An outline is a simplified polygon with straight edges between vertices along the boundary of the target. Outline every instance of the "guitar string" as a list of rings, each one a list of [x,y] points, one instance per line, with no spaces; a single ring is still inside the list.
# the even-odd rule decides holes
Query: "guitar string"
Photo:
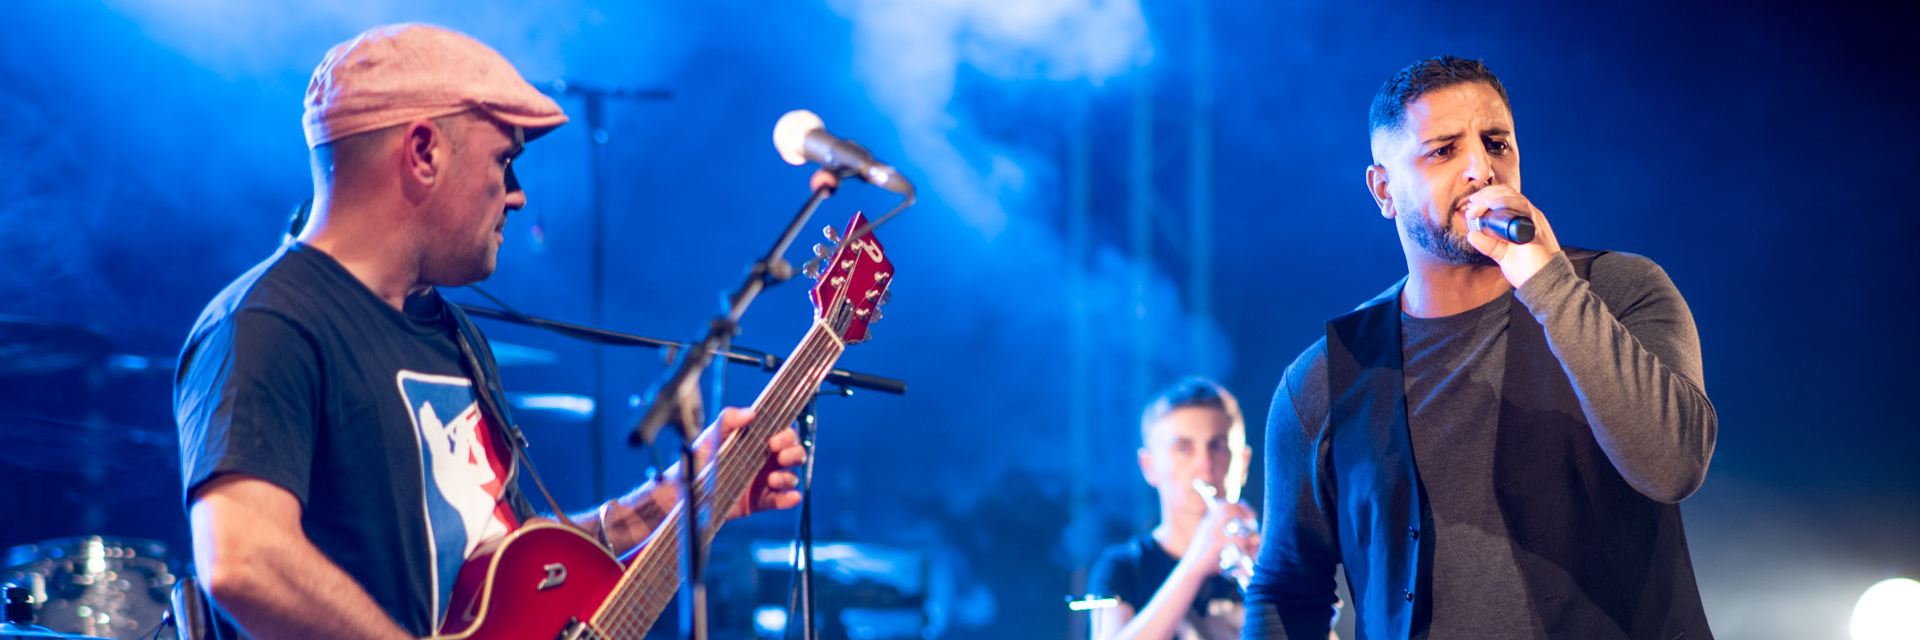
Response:
[[[677,590],[668,590],[664,588],[666,578],[672,577],[677,586],[678,576],[666,576],[666,566],[653,565],[655,570],[646,573],[640,580],[629,585],[642,587],[636,595],[643,596],[639,607],[618,607],[618,625],[624,638],[630,634],[637,635],[652,624],[653,620],[648,619],[664,608],[666,602]],[[664,530],[675,532],[671,536],[664,535],[652,542],[662,548],[679,546],[681,529],[677,523],[670,523],[674,527]],[[793,359],[795,365],[802,365],[817,358],[811,357]],[[816,367],[796,367],[796,373],[803,373]],[[704,507],[711,513],[710,499]],[[749,428],[749,436],[756,429]],[[801,380],[810,376],[801,375]],[[777,411],[785,407],[774,407]],[[726,455],[724,451],[719,455]]]
[[[820,336],[809,336],[796,356],[788,361],[794,366],[796,375],[779,380],[770,389],[770,396],[775,397],[772,415],[781,415],[796,409],[805,400],[796,396],[796,391],[806,388],[798,383],[814,378],[813,384],[824,378],[823,364],[830,364],[843,349],[832,340],[819,341]],[[666,591],[659,587],[666,580],[665,567],[655,566],[655,571],[646,574],[643,580],[625,581],[628,587],[641,587],[637,593],[615,595],[641,595],[644,609],[664,608],[664,601],[677,591],[678,575],[675,567],[676,590]],[[623,631],[635,631],[639,621],[634,619],[634,610],[627,607],[618,607],[612,611],[615,624]],[[676,525],[665,529],[648,545],[679,546],[681,526]],[[735,467],[746,470],[727,473],[727,469],[721,467],[718,482],[726,482],[736,492],[742,489],[739,476],[753,470],[742,467]],[[757,420],[748,427],[748,436],[764,431],[763,437],[769,437],[777,427],[771,420]],[[694,508],[712,513],[711,496],[722,491],[716,490]],[[729,439],[728,445],[738,442],[752,442],[755,437]],[[683,506],[676,508],[676,515],[686,516]],[[730,447],[723,447],[718,456],[725,457]],[[651,619],[644,624],[651,626]],[[621,589],[630,592],[636,589]],[[711,532],[706,537],[711,540]]]
[[[775,416],[789,413],[798,406],[793,392],[804,388],[808,379],[820,377],[823,361],[830,361],[833,349],[822,349],[822,343],[815,342],[807,352],[793,361],[797,374],[778,395],[778,400],[773,408]],[[744,466],[735,466],[731,475],[723,467],[720,482],[726,485],[712,493],[697,508],[710,515],[714,509],[712,496],[737,493],[745,489],[744,481],[751,480],[750,469]],[[664,608],[665,602],[677,591],[664,588],[669,577],[677,584],[678,575],[668,575],[667,566],[656,565],[657,570],[648,582],[652,602],[647,611],[657,611]],[[753,442],[769,436],[771,431],[779,426],[768,419],[756,429],[750,429],[749,438],[735,440],[731,442]],[[672,540],[662,542],[677,546],[681,539],[677,528]],[[714,531],[709,529],[702,544],[709,544]]]

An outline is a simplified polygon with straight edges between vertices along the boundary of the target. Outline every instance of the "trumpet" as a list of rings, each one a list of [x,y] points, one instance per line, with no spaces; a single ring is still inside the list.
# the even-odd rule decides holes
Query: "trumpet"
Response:
[[[1243,591],[1249,586],[1254,567],[1254,558],[1244,553],[1238,544],[1229,543],[1223,546],[1220,555],[1219,564],[1221,574],[1234,580]],[[1231,520],[1224,524],[1223,533],[1231,538],[1237,538],[1258,535],[1259,525],[1256,519],[1243,517]],[[1194,478],[1192,487],[1207,503],[1210,508],[1218,507],[1221,502],[1218,489],[1202,479]]]

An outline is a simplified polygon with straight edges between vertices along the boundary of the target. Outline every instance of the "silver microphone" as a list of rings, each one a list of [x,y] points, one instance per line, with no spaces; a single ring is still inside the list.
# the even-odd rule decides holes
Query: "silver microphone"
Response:
[[[1531,217],[1506,209],[1491,209],[1469,223],[1469,232],[1484,229],[1490,233],[1509,242],[1517,244],[1528,244],[1535,236],[1535,226]]]
[[[784,161],[797,166],[812,161],[832,171],[847,171],[874,185],[902,195],[913,195],[914,189],[910,182],[892,167],[873,159],[870,153],[858,144],[838,138],[827,132],[821,119],[810,111],[802,109],[788,112],[779,119],[773,133],[774,144]]]

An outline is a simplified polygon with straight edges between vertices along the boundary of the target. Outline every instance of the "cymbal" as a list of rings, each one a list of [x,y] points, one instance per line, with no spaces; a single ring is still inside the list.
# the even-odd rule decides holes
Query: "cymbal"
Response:
[[[8,410],[0,406],[0,469],[62,473],[78,473],[89,465],[104,465],[104,469],[115,477],[144,477],[178,465],[178,439],[170,424],[138,424],[52,417]],[[149,494],[154,490],[153,483],[131,482],[110,482],[97,487],[85,487],[89,500],[110,502]],[[83,487],[39,487],[43,489],[79,490]]]
[[[149,357],[115,353],[112,339],[77,324],[45,321],[16,316],[0,315],[0,377],[38,375],[72,370],[104,362],[118,372],[170,371],[177,365],[171,358]],[[497,366],[551,365],[558,362],[558,354],[546,349],[502,341],[489,341]]]
[[[35,628],[27,627],[16,627],[10,623],[0,623],[0,640],[38,640],[44,640],[44,638],[65,638],[65,640],[106,640],[106,638],[94,638],[94,636],[75,636],[75,634],[64,634],[55,630],[46,630],[46,627]]]
[[[113,350],[112,341],[107,337],[84,327],[68,323],[48,322],[13,316],[0,316],[0,376],[31,376],[77,369],[103,361]]]
[[[559,356],[550,350],[514,343],[489,340],[489,346],[493,354],[496,365],[501,367],[556,364]]]
[[[593,398],[574,394],[521,393],[509,392],[507,396],[509,404],[517,411],[530,412],[536,415],[548,416],[564,422],[583,422],[593,419],[596,404]]]

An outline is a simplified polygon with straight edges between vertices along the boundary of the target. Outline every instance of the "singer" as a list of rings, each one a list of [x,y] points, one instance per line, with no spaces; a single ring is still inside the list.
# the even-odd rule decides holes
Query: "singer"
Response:
[[[1248,638],[1321,638],[1334,611],[1336,566],[1345,566],[1359,638],[1541,638],[1626,639],[1709,638],[1677,504],[1701,486],[1713,451],[1718,420],[1704,389],[1702,359],[1694,321],[1682,296],[1658,265],[1639,255],[1562,248],[1546,218],[1521,190],[1520,149],[1506,89],[1482,63],[1445,55],[1412,63],[1383,84],[1373,99],[1369,117],[1373,165],[1366,169],[1367,184],[1383,216],[1393,221],[1409,269],[1406,278],[1352,312],[1328,321],[1325,334],[1290,365],[1275,395],[1267,430],[1266,528],[1248,599]],[[1531,243],[1516,244],[1467,226],[1493,208],[1531,217],[1538,233]]]
[[[498,52],[467,36],[437,27],[402,24],[375,28],[333,48],[313,73],[303,114],[315,189],[311,219],[296,238],[231,284],[208,305],[185,343],[174,391],[184,487],[199,580],[216,604],[213,638],[413,638],[438,632],[460,563],[468,553],[537,517],[515,481],[521,470],[490,350],[471,323],[434,288],[481,281],[493,272],[507,214],[527,204],[511,166],[525,143],[568,121],[559,106],[527,83]],[[649,483],[573,518],[590,537],[619,554],[643,542],[680,500],[672,482]],[[792,467],[805,455],[790,429],[769,439],[758,478],[730,515],[794,507],[800,500]],[[707,442],[750,423],[750,412],[728,409],[703,437]]]

